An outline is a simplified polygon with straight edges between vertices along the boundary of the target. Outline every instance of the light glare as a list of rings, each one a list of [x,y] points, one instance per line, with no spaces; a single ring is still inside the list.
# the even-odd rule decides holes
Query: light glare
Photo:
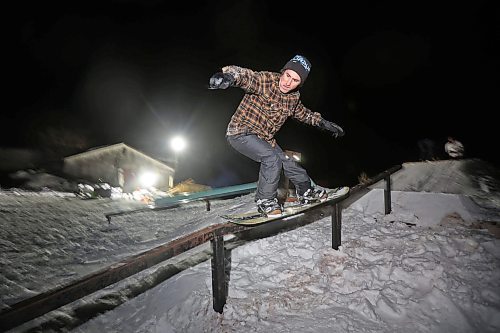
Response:
[[[176,137],[174,137],[171,141],[171,146],[174,151],[179,152],[183,150],[184,150],[187,145],[186,141],[182,137],[178,136]]]
[[[140,183],[143,187],[147,188],[151,187],[155,185],[157,180],[158,180],[158,176],[156,173],[148,171],[149,172],[144,172],[140,175],[139,179]]]

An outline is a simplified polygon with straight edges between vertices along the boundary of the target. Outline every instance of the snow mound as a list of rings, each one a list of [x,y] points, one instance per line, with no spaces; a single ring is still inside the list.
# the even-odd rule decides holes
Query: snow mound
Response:
[[[404,163],[402,169],[395,173],[391,177],[391,189],[396,191],[446,193],[453,194],[461,194],[470,198],[479,205],[489,209],[499,209],[500,205],[500,171],[494,166],[486,162],[479,159],[466,159],[462,160],[447,160]],[[385,188],[385,183],[381,180],[370,188]]]

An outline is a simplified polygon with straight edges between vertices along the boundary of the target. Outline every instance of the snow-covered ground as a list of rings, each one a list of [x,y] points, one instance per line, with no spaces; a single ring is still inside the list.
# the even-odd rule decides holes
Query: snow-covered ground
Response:
[[[383,191],[377,187],[343,210],[342,246],[338,251],[331,249],[331,221],[329,217],[291,231],[241,244],[232,249],[229,294],[222,315],[212,310],[211,271],[207,244],[16,328],[11,332],[67,330],[56,327],[67,326],[74,332],[447,332],[500,332],[500,240],[495,236],[500,220],[499,187],[484,167],[480,177],[464,167],[468,161],[406,163],[403,169],[393,176],[392,214],[383,215]],[[248,210],[253,204],[253,194],[233,199],[214,201],[208,213],[203,203],[194,203],[175,209],[115,216],[109,225],[104,213],[142,206],[137,202],[108,199],[82,200],[63,192],[34,192],[3,190],[0,194],[0,289],[2,308],[56,286],[68,283],[114,262],[212,224],[224,222],[218,215],[229,212]],[[163,281],[169,268],[183,266],[187,269]],[[110,310],[87,321],[82,320],[97,308]],[[131,296],[157,281],[163,282],[135,297]],[[426,175],[428,187],[422,192],[422,175]]]

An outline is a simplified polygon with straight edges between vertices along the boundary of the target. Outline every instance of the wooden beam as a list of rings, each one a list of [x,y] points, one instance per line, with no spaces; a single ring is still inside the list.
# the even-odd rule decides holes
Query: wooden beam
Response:
[[[236,225],[228,222],[209,226],[182,237],[109,266],[68,285],[35,296],[17,303],[0,313],[0,330],[3,332],[95,292],[173,257],[213,239],[227,234],[238,234],[242,240],[269,236],[269,234],[281,232],[295,228],[299,226],[311,223],[328,215],[332,215],[332,209],[337,221],[341,222],[341,211],[340,202],[348,201],[360,196],[367,191],[367,187],[389,176],[400,169],[402,165],[398,165],[381,173],[366,183],[359,184],[352,188],[348,197],[329,202],[298,215],[286,223],[282,223],[282,218],[263,225],[252,227]],[[340,245],[340,229],[334,237],[339,237],[333,243]],[[223,249],[223,240],[219,240],[217,252]],[[342,225],[338,223],[337,229]],[[219,302],[217,308],[221,308]],[[331,205],[339,206],[335,208]]]
[[[170,242],[126,259],[94,273],[66,286],[61,287],[38,295],[15,304],[0,313],[0,329],[2,332],[26,322],[95,292],[144,270],[206,242],[214,238],[213,234],[217,229],[221,232],[235,232],[242,229],[227,223],[207,227],[188,235],[179,238]]]

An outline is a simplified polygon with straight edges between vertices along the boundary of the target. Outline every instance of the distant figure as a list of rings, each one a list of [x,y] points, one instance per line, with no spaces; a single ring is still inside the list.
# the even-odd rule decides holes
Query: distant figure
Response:
[[[117,180],[118,186],[119,186],[123,189],[125,182],[124,170],[122,168],[118,167],[117,170]]]
[[[417,143],[419,151],[419,157],[421,161],[425,161],[436,160],[436,146],[433,140],[426,138],[418,141]]]
[[[135,172],[133,170],[126,168],[127,169],[123,169],[123,176],[124,184],[122,188],[124,193],[132,193],[137,187],[137,181]]]
[[[458,159],[463,158],[464,154],[464,147],[462,143],[454,138],[450,136],[449,136],[446,143],[445,144],[445,152],[453,159]]]

